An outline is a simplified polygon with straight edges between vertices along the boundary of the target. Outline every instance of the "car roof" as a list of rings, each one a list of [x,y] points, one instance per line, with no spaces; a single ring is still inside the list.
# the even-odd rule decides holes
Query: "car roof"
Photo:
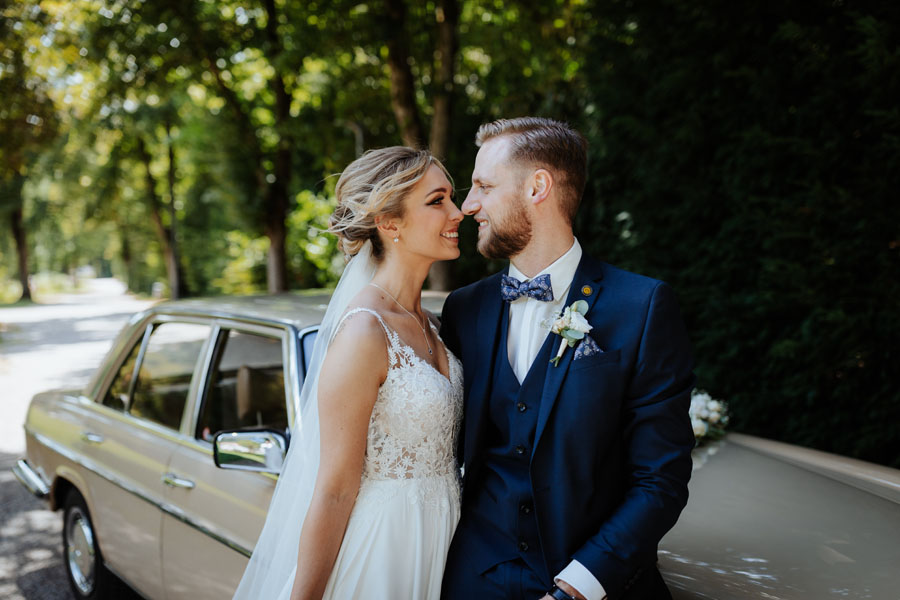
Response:
[[[279,294],[246,296],[228,296],[188,299],[162,302],[149,309],[150,313],[159,314],[204,316],[274,323],[293,326],[298,329],[318,325],[324,315],[332,290],[328,289],[319,289]],[[423,291],[422,304],[428,310],[439,315],[447,292]]]
[[[227,296],[196,298],[161,302],[147,309],[134,314],[113,343],[102,364],[110,363],[111,358],[119,355],[124,345],[133,339],[137,327],[158,315],[166,315],[216,318],[289,327],[299,331],[318,326],[324,315],[333,290],[327,289],[315,289],[279,294],[242,296]],[[422,291],[422,303],[425,308],[439,316],[448,292]],[[84,389],[84,395],[95,397],[105,376],[104,369],[98,369]]]

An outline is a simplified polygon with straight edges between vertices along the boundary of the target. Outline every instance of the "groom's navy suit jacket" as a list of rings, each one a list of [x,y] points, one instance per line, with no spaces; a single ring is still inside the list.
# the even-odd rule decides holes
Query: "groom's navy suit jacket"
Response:
[[[529,469],[540,542],[549,577],[553,577],[575,558],[602,583],[610,599],[657,597],[653,587],[663,585],[655,566],[658,541],[675,523],[687,500],[694,438],[688,414],[694,378],[688,337],[672,290],[665,283],[618,269],[584,255],[577,269],[565,306],[581,298],[590,305],[586,317],[592,327],[589,334],[604,352],[573,361],[575,350],[568,347],[557,367],[547,363]],[[500,272],[452,293],[444,304],[441,333],[446,344],[462,360],[464,368],[465,411],[458,456],[464,467],[463,516],[478,484],[488,436],[495,360],[506,360],[507,341],[499,337],[501,318],[508,305],[500,297]],[[479,565],[479,556],[467,556],[468,564]]]

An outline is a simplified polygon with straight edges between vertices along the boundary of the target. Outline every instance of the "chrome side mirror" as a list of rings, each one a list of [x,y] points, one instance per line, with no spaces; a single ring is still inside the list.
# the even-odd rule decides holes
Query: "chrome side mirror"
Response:
[[[280,473],[287,451],[287,439],[283,434],[272,430],[257,430],[253,431],[239,430],[218,432],[213,441],[213,455],[216,466],[224,469],[241,470],[276,474]]]

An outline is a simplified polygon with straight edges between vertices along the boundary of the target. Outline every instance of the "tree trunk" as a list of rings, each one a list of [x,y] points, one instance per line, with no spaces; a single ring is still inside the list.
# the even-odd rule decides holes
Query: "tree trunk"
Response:
[[[408,38],[406,27],[406,6],[402,0],[386,0],[386,35],[391,82],[391,103],[404,143],[409,146],[419,147],[426,138],[415,98],[414,80],[409,61]],[[436,90],[434,100],[434,113],[429,144],[430,152],[442,160],[446,158],[449,142],[449,127],[452,104],[453,80],[455,72],[455,59],[458,48],[457,26],[459,17],[458,0],[439,0],[436,12],[436,18],[438,31],[436,51],[438,59],[434,69]],[[431,289],[446,290],[452,287],[452,264],[446,261],[434,263],[430,269],[428,282]]]
[[[406,6],[403,0],[386,0],[386,44],[388,48],[388,63],[390,72],[391,103],[404,145],[417,148],[422,147],[426,138],[415,99],[415,86],[409,62],[409,46],[406,25]]]
[[[441,160],[445,160],[448,152],[450,122],[452,113],[453,89],[455,70],[455,61],[458,48],[457,26],[459,17],[457,0],[439,0],[436,11],[437,31],[437,63],[435,67],[435,90],[433,104],[434,111],[431,126],[429,148],[432,153]],[[437,290],[448,290],[452,288],[452,263],[448,261],[434,262],[429,272],[429,288]]]
[[[266,197],[266,221],[265,232],[270,241],[267,259],[267,285],[269,293],[280,293],[287,290],[286,236],[287,232],[286,222],[290,206],[289,187],[292,172],[291,168],[293,143],[289,133],[290,107],[291,97],[287,90],[281,70],[276,68],[272,81],[272,90],[275,101],[274,114],[276,131],[279,137],[274,163],[274,181],[269,182]],[[278,66],[283,49],[277,30],[278,16],[275,0],[263,0],[267,16],[265,31],[269,49],[268,56],[270,64]]]
[[[287,229],[286,223],[289,207],[289,200],[287,186],[290,176],[291,153],[289,148],[284,147],[287,141],[282,139],[276,153],[275,174],[275,180],[269,185],[266,198],[266,215],[265,234],[268,238],[270,243],[267,255],[267,288],[269,293],[280,293],[287,291],[286,244]]]
[[[125,267],[126,286],[129,291],[135,291],[135,277],[133,271],[133,261],[130,240],[130,231],[120,223],[116,223],[119,234],[121,249],[120,255]]]
[[[168,176],[169,212],[170,217],[168,231],[168,237],[172,255],[171,259],[175,266],[174,288],[171,293],[172,299],[187,297],[190,293],[186,282],[184,270],[181,265],[180,255],[177,240],[177,220],[175,196],[176,166],[174,148],[171,138],[171,125],[167,120],[165,124],[168,155]]]
[[[355,156],[360,157],[364,151],[364,130],[360,124],[354,121],[342,120],[338,122],[343,125],[353,133],[354,137]]]
[[[433,104],[434,111],[431,125],[429,147],[431,152],[441,160],[445,160],[447,156],[455,74],[455,61],[458,48],[457,28],[459,16],[457,0],[439,0],[436,12],[437,30],[437,40],[435,74],[435,88]]]
[[[291,147],[288,139],[284,136],[286,118],[289,114],[290,99],[287,93],[280,72],[273,79],[273,89],[276,99],[276,122],[283,125],[275,127],[281,137],[275,158],[275,182],[267,183],[262,150],[250,119],[233,90],[226,84],[213,58],[207,58],[207,65],[215,76],[222,94],[234,113],[251,161],[255,166],[254,170],[259,192],[265,196],[265,216],[262,224],[264,233],[270,242],[267,254],[267,288],[270,293],[279,293],[287,290],[286,247],[286,220],[289,204],[287,188],[290,179]]]
[[[177,294],[179,290],[179,265],[171,244],[171,236],[168,229],[163,222],[162,217],[163,208],[162,203],[156,192],[156,182],[151,170],[151,156],[147,150],[143,140],[139,137],[137,142],[138,152],[145,168],[145,185],[147,189],[147,198],[150,209],[151,220],[161,247],[166,268],[170,291],[170,296],[173,300],[178,298]]]
[[[10,212],[10,224],[17,252],[19,277],[22,289],[21,300],[32,300],[32,297],[29,285],[28,258],[28,252],[22,207],[19,206]]]
[[[270,242],[267,258],[267,288],[269,293],[279,293],[287,291],[286,262],[286,228],[282,219],[280,228],[273,222],[273,227],[267,229],[266,234]]]

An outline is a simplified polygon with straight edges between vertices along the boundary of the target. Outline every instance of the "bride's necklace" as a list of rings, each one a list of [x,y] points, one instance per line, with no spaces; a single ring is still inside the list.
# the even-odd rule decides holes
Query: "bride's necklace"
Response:
[[[395,297],[380,286],[373,282],[370,282],[369,285],[373,286],[385,293],[389,297],[415,321],[422,331],[428,350],[429,355],[433,355],[432,349],[429,342],[425,328],[419,321],[417,317],[403,306]]]

